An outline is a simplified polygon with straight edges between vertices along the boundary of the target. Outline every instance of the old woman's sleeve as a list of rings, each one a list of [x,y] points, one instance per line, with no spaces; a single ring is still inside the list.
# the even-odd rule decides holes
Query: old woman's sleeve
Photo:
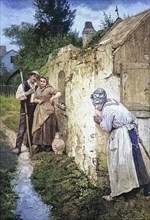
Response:
[[[112,111],[110,109],[106,108],[102,113],[102,121],[100,123],[100,128],[105,131],[110,132],[112,130],[113,126],[113,121],[114,115]]]

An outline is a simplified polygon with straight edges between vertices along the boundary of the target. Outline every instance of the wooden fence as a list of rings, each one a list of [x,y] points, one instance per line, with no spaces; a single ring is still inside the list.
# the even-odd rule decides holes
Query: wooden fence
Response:
[[[16,86],[6,85],[0,84],[0,95],[7,96],[15,96],[17,89],[17,87]]]

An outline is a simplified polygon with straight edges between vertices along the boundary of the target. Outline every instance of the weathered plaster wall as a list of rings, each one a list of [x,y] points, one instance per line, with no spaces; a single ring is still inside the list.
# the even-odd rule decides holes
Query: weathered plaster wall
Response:
[[[148,119],[144,119],[144,118],[142,119],[138,118],[139,134],[141,138],[144,143],[145,146],[149,153],[150,155],[150,114]]]
[[[112,46],[109,40],[98,47],[93,49],[81,50],[71,45],[60,49],[58,55],[54,58],[50,57],[46,65],[43,69],[43,73],[47,73],[50,79],[50,83],[57,88],[65,88],[63,93],[65,96],[66,111],[56,108],[60,132],[62,135],[66,143],[66,151],[69,156],[74,157],[76,162],[83,171],[94,181],[103,181],[102,175],[99,175],[99,171],[106,168],[106,156],[107,134],[100,130],[99,126],[94,123],[93,118],[95,111],[90,100],[90,95],[96,88],[101,87],[105,89],[110,97],[120,100],[120,77],[117,75],[113,75],[113,59]],[[64,73],[65,80],[61,80],[63,85],[60,86],[59,73],[63,71]],[[141,122],[141,127],[143,130],[143,126]],[[61,77],[64,75],[60,73]]]

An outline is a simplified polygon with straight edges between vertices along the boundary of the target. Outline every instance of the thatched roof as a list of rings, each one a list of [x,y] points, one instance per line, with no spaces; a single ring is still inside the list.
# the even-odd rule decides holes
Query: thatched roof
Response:
[[[119,20],[117,19],[113,26],[111,28],[103,37],[100,41],[99,44],[103,44],[103,42],[107,42],[108,40],[112,40],[114,47],[115,48],[116,48],[124,43],[129,36],[136,30],[143,21],[149,17],[150,17],[150,9],[147,10],[134,16],[126,18],[127,19],[121,20],[121,19]]]

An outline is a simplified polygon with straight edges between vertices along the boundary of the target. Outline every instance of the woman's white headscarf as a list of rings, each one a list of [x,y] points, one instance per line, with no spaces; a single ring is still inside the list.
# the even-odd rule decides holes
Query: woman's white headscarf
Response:
[[[96,89],[90,97],[93,104],[93,105],[100,104],[104,104],[107,100],[107,95],[105,90],[101,88],[97,88],[99,89]]]

